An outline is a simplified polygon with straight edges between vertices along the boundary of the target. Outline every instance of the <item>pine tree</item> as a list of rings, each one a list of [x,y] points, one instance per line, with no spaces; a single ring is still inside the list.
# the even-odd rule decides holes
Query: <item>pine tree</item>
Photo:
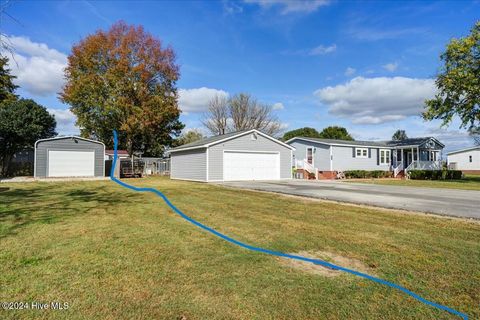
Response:
[[[11,70],[8,67],[8,58],[0,55],[0,104],[6,101],[16,100],[17,96],[13,92],[19,87],[12,82],[16,77],[10,74]]]

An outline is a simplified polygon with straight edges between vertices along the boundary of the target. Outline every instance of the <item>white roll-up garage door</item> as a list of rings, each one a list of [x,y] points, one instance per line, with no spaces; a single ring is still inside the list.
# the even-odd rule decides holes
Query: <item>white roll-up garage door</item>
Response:
[[[48,177],[93,177],[95,170],[95,151],[56,151],[50,150],[48,153]]]
[[[280,157],[279,153],[256,152],[225,151],[223,160],[224,162],[224,181],[247,180],[276,180],[280,179]]]

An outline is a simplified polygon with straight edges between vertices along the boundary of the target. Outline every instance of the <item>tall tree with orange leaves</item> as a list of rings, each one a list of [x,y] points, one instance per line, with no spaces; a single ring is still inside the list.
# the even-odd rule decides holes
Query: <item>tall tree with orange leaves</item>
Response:
[[[74,45],[65,71],[66,83],[60,95],[60,99],[71,106],[70,110],[77,116],[77,124],[80,128],[83,137],[100,139],[111,149],[113,137],[112,130],[116,128],[119,133],[119,147],[127,149],[131,155],[133,151],[140,151],[147,155],[160,155],[164,146],[171,145],[174,137],[179,135],[184,126],[179,120],[180,112],[178,107],[176,82],[179,77],[179,68],[175,61],[175,53],[171,47],[163,47],[161,41],[144,30],[142,26],[132,26],[122,22],[117,22],[107,31],[99,30]]]

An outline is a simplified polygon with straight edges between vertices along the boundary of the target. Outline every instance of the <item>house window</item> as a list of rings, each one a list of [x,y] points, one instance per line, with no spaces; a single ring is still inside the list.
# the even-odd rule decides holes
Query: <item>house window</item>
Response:
[[[390,164],[391,152],[390,150],[380,150],[380,164],[383,165],[388,165]]]
[[[307,150],[307,155],[306,159],[309,164],[313,164],[313,147],[308,147]]]
[[[469,162],[471,163],[473,159],[472,160],[472,155],[470,155],[469,158]]]
[[[251,140],[255,140],[253,141],[257,140],[257,136],[256,133],[252,133],[251,138]]]
[[[366,148],[356,148],[355,152],[356,152],[355,154],[357,158],[367,158],[368,156],[368,149]]]

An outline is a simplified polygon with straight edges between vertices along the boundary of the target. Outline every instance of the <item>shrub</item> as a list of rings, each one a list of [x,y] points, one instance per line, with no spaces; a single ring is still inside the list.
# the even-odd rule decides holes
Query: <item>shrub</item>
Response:
[[[412,170],[408,172],[410,179],[415,180],[457,180],[462,178],[462,171],[456,170]]]
[[[392,173],[388,171],[378,170],[371,171],[363,170],[346,170],[348,171],[344,171],[345,177],[348,179],[355,179],[376,178],[386,178],[391,177]]]

